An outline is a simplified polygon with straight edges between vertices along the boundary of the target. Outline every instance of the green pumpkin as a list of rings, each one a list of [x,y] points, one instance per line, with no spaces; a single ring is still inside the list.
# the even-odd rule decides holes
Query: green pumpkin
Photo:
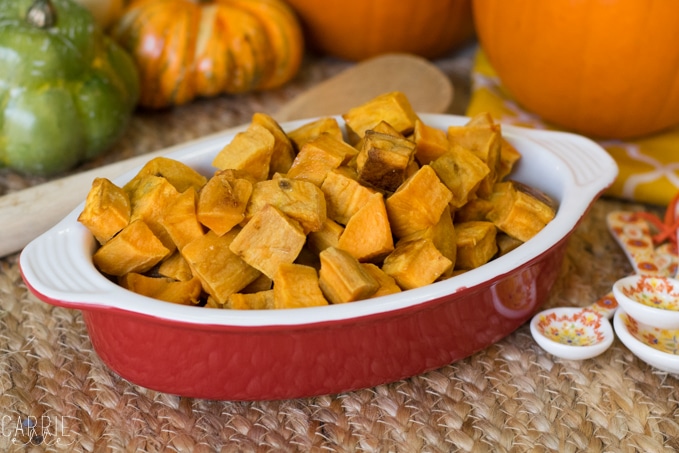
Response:
[[[140,96],[137,68],[130,56],[101,30],[88,10],[71,0],[0,0],[0,167],[7,167],[20,173],[49,176],[69,169],[102,153],[116,141],[124,130]]]

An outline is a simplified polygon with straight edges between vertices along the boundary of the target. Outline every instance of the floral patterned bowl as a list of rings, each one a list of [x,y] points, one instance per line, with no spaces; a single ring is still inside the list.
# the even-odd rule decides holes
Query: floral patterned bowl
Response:
[[[660,370],[672,373],[679,373],[679,329],[666,329],[650,326],[637,320],[620,308],[616,313],[614,319],[614,327],[616,333],[624,345],[643,361]]]
[[[679,329],[679,280],[667,277],[638,275],[638,274],[619,279],[613,286],[613,291],[616,299],[625,312],[640,322],[663,329]]]
[[[540,312],[532,319],[530,327],[533,337],[542,348],[554,355],[565,359],[576,360],[592,358],[602,353],[612,345],[614,338],[614,333],[611,325],[607,318],[601,312],[591,308],[561,307],[547,310]]]

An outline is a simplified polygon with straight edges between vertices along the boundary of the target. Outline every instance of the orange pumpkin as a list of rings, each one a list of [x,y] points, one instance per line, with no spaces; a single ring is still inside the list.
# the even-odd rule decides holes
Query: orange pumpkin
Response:
[[[473,11],[480,44],[504,85],[514,98],[527,109],[540,115],[543,119],[576,132],[596,137],[626,139],[654,133],[679,123],[679,1],[618,0],[474,0]]]
[[[307,41],[310,46],[323,53],[350,60],[360,60],[388,52],[409,52],[428,58],[435,58],[441,56],[473,37],[473,21],[471,13],[471,0],[437,0],[433,1],[407,0],[288,0],[298,14],[307,34]]]
[[[133,0],[125,9],[122,16],[112,29],[110,34],[135,58],[140,73],[141,89],[140,106],[158,108],[184,104],[198,97],[208,97],[220,94],[231,94],[276,88],[286,83],[296,75],[302,60],[304,45],[301,27],[292,9],[282,0]]]

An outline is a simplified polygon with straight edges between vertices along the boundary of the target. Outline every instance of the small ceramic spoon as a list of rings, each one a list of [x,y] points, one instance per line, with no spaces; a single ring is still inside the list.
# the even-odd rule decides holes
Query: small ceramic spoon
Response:
[[[573,360],[582,360],[594,357],[602,353],[610,347],[614,339],[614,332],[609,320],[613,315],[618,305],[614,297],[609,293],[590,306],[585,308],[569,307],[561,307],[544,310],[533,317],[530,324],[531,333],[536,342],[546,351],[558,357]]]
[[[644,324],[662,329],[679,329],[679,281],[677,277],[677,263],[662,263],[663,257],[667,257],[671,252],[665,255],[661,253],[655,254],[658,260],[657,270],[646,274],[640,269],[637,274],[620,279],[613,286],[613,293],[623,310],[635,320]],[[625,242],[625,236],[622,232],[619,240]],[[644,263],[637,263],[637,267],[644,268]],[[620,216],[620,221],[624,220],[624,216]],[[642,256],[637,258],[646,259]],[[628,238],[628,243],[632,240]]]
[[[609,320],[619,306],[613,292],[610,292],[590,306],[585,308],[569,307],[560,307],[543,311],[534,316],[530,325],[532,336],[541,347],[555,356],[568,359],[585,359],[594,357],[604,352],[613,343],[614,337],[613,329]],[[635,272],[654,275],[660,274],[672,267],[673,258],[664,253],[660,259],[656,255],[650,230],[647,223],[642,219],[634,216],[627,212],[613,212],[607,218],[607,225],[612,234],[624,251]]]

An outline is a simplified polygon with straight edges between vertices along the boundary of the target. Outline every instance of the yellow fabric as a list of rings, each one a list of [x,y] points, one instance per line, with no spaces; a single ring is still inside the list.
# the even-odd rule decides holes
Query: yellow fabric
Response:
[[[679,190],[679,127],[667,131],[640,139],[629,141],[611,140],[597,141],[615,160],[619,167],[619,176],[606,194],[615,197],[666,206]],[[559,129],[541,120],[539,116],[523,109],[502,86],[497,75],[482,51],[478,50],[475,57],[472,75],[472,93],[467,112],[469,116],[482,112],[490,112],[499,122],[535,128]]]

